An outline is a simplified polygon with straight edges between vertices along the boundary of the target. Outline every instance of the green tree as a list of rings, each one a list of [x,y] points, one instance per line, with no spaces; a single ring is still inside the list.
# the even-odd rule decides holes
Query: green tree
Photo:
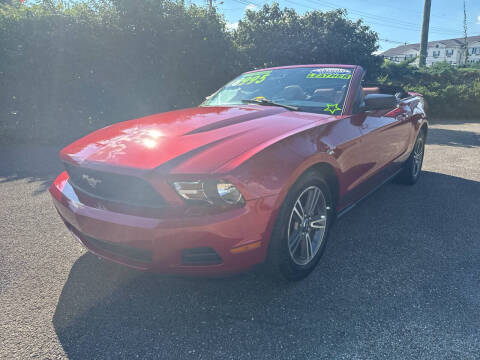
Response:
[[[0,4],[0,136],[41,139],[45,141],[62,139],[67,142],[95,129],[111,123],[177,108],[196,105],[239,72],[237,51],[221,16],[205,8],[169,0],[101,0],[71,1],[44,0],[33,3]]]
[[[234,34],[236,44],[248,60],[248,67],[277,66],[295,64],[324,63],[353,64],[360,64],[374,75],[383,60],[371,54],[378,49],[378,35],[360,20],[353,22],[346,17],[346,11],[341,9],[326,12],[312,11],[300,16],[294,9],[286,8],[282,10],[276,2],[272,5],[265,5],[258,11],[247,11]]]

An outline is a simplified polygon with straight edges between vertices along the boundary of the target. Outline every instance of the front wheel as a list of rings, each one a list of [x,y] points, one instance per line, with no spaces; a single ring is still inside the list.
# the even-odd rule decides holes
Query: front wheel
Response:
[[[416,183],[420,175],[423,162],[425,146],[425,133],[422,129],[418,135],[412,152],[410,156],[406,162],[403,169],[398,178],[399,182],[406,184],[412,185]]]
[[[327,183],[321,175],[315,172],[308,172],[293,185],[282,205],[272,234],[267,262],[271,273],[283,275],[286,279],[294,281],[302,279],[311,273],[317,264],[325,248],[329,228],[333,219],[333,207],[331,193]]]

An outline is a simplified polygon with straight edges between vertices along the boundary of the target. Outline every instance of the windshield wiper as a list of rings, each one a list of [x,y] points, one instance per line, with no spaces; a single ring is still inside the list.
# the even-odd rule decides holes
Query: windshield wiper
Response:
[[[294,111],[300,111],[299,107],[283,104],[277,103],[270,100],[264,99],[251,99],[249,100],[241,100],[242,103],[247,103],[245,104],[251,103],[260,104],[258,105],[275,106],[281,107]]]

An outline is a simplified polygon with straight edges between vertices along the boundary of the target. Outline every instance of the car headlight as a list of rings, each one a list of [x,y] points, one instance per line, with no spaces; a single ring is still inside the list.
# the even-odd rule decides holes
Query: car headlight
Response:
[[[227,182],[219,182],[216,186],[219,197],[224,201],[229,204],[236,204],[242,201],[243,199],[242,195],[238,189],[232,184]]]
[[[204,183],[200,181],[194,181],[192,182],[174,182],[173,185],[178,194],[183,198],[187,200],[196,201],[209,201],[204,188]]]
[[[228,181],[221,180],[219,181],[185,181],[173,182],[173,186],[178,194],[187,201],[196,202],[206,202],[211,204],[236,205],[240,205],[244,203],[244,198],[238,189]]]

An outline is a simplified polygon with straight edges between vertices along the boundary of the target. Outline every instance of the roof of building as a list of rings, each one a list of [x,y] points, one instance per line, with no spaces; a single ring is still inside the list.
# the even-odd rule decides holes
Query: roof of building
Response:
[[[390,56],[403,55],[409,50],[415,50],[419,51],[420,45],[419,43],[415,44],[410,44],[396,47],[385,51],[380,54],[386,56]],[[428,46],[430,46],[437,43],[441,43],[448,47],[454,47],[462,45],[464,42],[464,38],[455,38],[453,39],[442,40],[432,41],[428,42]],[[476,36],[467,37],[467,42],[473,42],[480,41],[480,35]]]

